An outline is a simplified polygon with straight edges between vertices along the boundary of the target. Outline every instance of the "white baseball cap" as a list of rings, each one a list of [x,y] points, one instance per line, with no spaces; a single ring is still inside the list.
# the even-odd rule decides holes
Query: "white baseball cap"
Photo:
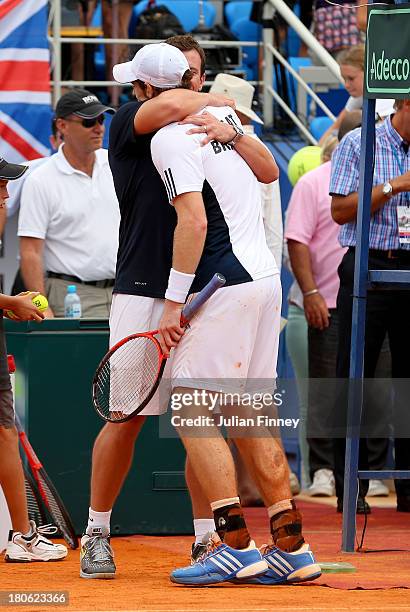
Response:
[[[252,109],[252,102],[255,89],[252,85],[243,79],[230,74],[218,73],[210,89],[210,92],[223,94],[233,99],[235,103],[236,110],[258,123],[263,125],[263,122],[257,114]]]
[[[139,80],[150,84],[155,87],[164,88],[170,88],[180,85],[184,74],[190,68],[187,59],[181,51],[175,47],[166,43],[160,43],[158,44],[147,44],[139,50],[131,61],[115,65],[113,68],[113,75],[115,80],[120,83],[127,83]]]

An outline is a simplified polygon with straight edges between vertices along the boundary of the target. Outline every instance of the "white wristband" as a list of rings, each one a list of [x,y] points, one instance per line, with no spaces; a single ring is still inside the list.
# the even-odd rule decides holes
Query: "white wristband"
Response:
[[[188,294],[190,288],[195,277],[195,274],[189,274],[181,272],[171,268],[168,282],[168,286],[165,295],[166,299],[180,303],[185,303],[186,298]]]

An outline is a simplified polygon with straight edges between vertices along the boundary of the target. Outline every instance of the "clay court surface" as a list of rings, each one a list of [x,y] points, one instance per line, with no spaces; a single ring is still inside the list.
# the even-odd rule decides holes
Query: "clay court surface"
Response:
[[[340,553],[340,536],[341,518],[330,503],[298,501],[305,517],[305,534],[319,562],[348,561],[356,567],[356,573],[338,574],[323,574],[321,578],[307,585],[270,587],[222,585],[204,588],[191,588],[173,585],[167,577],[172,568],[186,564],[192,538],[188,536],[159,537],[137,536],[112,538],[118,568],[116,579],[111,582],[79,579],[79,551],[70,551],[68,559],[61,563],[21,565],[0,565],[0,590],[47,591],[65,590],[69,592],[69,606],[50,606],[46,607],[18,606],[23,610],[65,610],[100,611],[104,610],[202,612],[253,612],[302,610],[338,612],[352,610],[379,612],[385,610],[410,611],[410,515],[396,512],[394,508],[374,508],[369,518],[365,544],[367,549],[401,549],[397,552],[374,552],[355,554]],[[258,546],[269,540],[265,509],[247,509],[248,522]],[[359,516],[359,530],[364,520]]]

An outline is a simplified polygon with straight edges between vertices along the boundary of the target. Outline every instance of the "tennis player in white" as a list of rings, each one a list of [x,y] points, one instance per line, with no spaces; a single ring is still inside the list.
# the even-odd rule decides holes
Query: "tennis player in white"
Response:
[[[198,389],[210,392],[243,392],[248,389],[255,393],[272,393],[275,376],[280,326],[281,290],[277,266],[267,246],[264,232],[260,189],[256,177],[234,148],[243,136],[240,121],[231,108],[209,108],[204,110],[232,126],[232,139],[224,144],[204,139],[203,128],[192,128],[187,135],[187,125],[172,124],[161,129],[153,138],[151,144],[152,159],[165,184],[170,202],[176,208],[177,222],[174,237],[173,264],[170,274],[163,315],[159,326],[163,348],[176,347],[171,368],[172,385],[176,394],[191,394]],[[212,508],[218,534],[211,537],[206,551],[200,560],[189,567],[174,571],[170,578],[176,583],[202,585],[242,578],[265,584],[310,580],[320,575],[320,570],[302,536],[301,517],[290,494],[287,462],[280,444],[273,437],[237,438],[236,443],[257,483],[268,510],[273,543],[259,560],[245,522],[236,487],[234,464],[228,447],[216,426],[211,426],[207,437],[192,437],[188,427],[179,430],[193,469]],[[188,295],[201,289],[215,272],[221,272],[227,280],[226,286],[213,296],[193,320],[186,332],[179,325],[181,309]],[[158,63],[157,70],[164,71],[163,63]]]
[[[150,329],[156,329],[162,313],[164,297],[172,261],[173,234],[176,222],[175,212],[168,204],[166,190],[152,162],[149,143],[153,132],[169,122],[183,119],[190,113],[194,113],[210,102],[217,105],[222,103],[222,97],[198,93],[205,79],[204,66],[206,56],[195,40],[186,35],[173,38],[173,44],[184,48],[184,54],[171,45],[147,45],[137,52],[133,60],[116,66],[114,70],[114,78],[123,83],[132,82],[135,95],[139,98],[121,106],[114,117],[110,129],[109,159],[121,212],[120,238],[113,301],[110,318],[110,346],[132,333]],[[111,511],[131,465],[135,441],[147,415],[157,415],[167,408],[168,398],[164,391],[160,396],[166,400],[163,410],[157,394],[140,415],[123,424],[106,423],[94,443],[89,515],[81,545],[81,576],[85,578],[114,578],[116,569],[109,538]],[[262,181],[270,173],[271,157],[263,145],[246,135],[237,148]],[[192,477],[192,470],[188,467],[187,480],[194,508],[196,538],[215,527],[209,505],[201,490],[196,494],[196,479]],[[150,57],[156,48],[160,48],[167,70],[149,85],[145,85],[146,77],[144,67],[150,64]],[[149,101],[145,91],[152,87],[174,88],[188,69],[195,77],[187,85],[192,89],[168,91]],[[216,120],[210,132],[217,139],[225,140],[233,130]],[[225,96],[222,104],[229,103]]]

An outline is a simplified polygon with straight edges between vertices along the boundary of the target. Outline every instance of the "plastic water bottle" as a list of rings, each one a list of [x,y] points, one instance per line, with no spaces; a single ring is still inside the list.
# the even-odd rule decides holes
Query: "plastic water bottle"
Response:
[[[68,285],[67,288],[67,293],[65,297],[64,304],[64,314],[65,318],[81,318],[81,302],[79,297],[76,291],[76,285]]]

